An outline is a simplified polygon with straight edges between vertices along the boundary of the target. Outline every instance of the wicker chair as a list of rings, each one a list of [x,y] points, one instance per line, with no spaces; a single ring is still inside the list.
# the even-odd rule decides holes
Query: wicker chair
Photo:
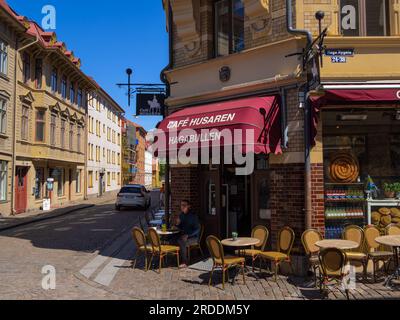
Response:
[[[180,264],[179,262],[179,258],[180,250],[179,246],[171,245],[162,245],[161,242],[160,238],[156,230],[150,228],[148,232],[148,237],[152,247],[152,254],[149,267],[150,268],[154,257],[157,256],[159,257],[159,273],[161,273],[162,266],[162,262],[163,258],[170,254],[176,256],[178,269]]]
[[[356,242],[359,246],[355,249],[345,252],[348,262],[353,263],[361,263],[363,267],[363,276],[366,281],[367,277],[368,255],[365,252],[365,237],[363,229],[356,225],[350,225],[345,228],[342,236],[344,240],[348,240]]]
[[[254,246],[250,249],[243,250],[242,252],[246,258],[251,258],[252,260],[252,267],[253,273],[255,270],[255,262],[258,258],[260,262],[260,272],[261,270],[261,263],[260,254],[265,251],[265,249],[269,235],[269,232],[267,228],[263,226],[257,226],[253,228],[252,233],[252,237],[260,240],[259,245],[255,246]]]
[[[342,284],[346,275],[344,269],[347,263],[347,257],[345,253],[339,249],[334,248],[325,249],[320,251],[319,257],[322,274],[323,278],[320,284],[320,292],[327,292],[329,288],[329,284],[333,281],[335,281]],[[346,287],[345,292],[348,301],[349,299],[349,291]]]
[[[309,260],[309,265],[313,270],[314,276],[315,286],[317,286],[317,270],[320,276],[321,276],[320,264],[319,257],[320,248],[315,245],[318,241],[324,240],[320,232],[314,229],[310,229],[305,231],[302,235],[301,240],[304,248]]]
[[[373,265],[373,279],[376,283],[376,274],[377,264],[379,261],[383,261],[387,271],[387,264],[392,257],[393,257],[393,253],[388,251],[381,251],[381,245],[376,242],[375,239],[380,236],[380,230],[375,226],[367,226],[364,231],[365,235],[365,241],[367,249],[368,255],[368,261],[372,259]]]
[[[148,261],[147,254],[151,254],[153,250],[151,245],[147,245],[146,237],[142,229],[136,227],[132,229],[132,237],[135,243],[136,247],[136,253],[134,258],[132,262],[132,266],[133,270],[136,266],[136,263],[138,258],[140,254],[143,254],[145,258],[145,271],[149,270],[148,269]]]
[[[279,231],[277,249],[277,251],[265,252],[260,253],[260,257],[274,263],[275,269],[275,275],[274,279],[277,280],[278,268],[282,262],[288,262],[293,272],[293,269],[290,257],[291,250],[292,250],[295,238],[295,234],[293,230],[289,227],[285,227]]]
[[[219,239],[214,236],[209,236],[206,240],[209,251],[211,256],[213,260],[213,265],[211,273],[210,272],[209,286],[212,285],[212,279],[215,268],[221,268],[223,277],[223,288],[225,291],[225,275],[227,272],[229,282],[229,269],[233,267],[240,267],[242,271],[243,279],[244,284],[246,284],[245,277],[245,258],[241,257],[233,256],[226,256],[225,258],[223,247]]]

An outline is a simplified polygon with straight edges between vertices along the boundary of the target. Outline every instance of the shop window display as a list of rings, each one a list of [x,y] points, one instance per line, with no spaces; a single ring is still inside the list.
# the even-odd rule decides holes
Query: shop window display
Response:
[[[389,223],[400,223],[400,121],[396,119],[394,110],[388,109],[362,109],[349,110],[347,109],[327,110],[323,112],[323,134],[325,185],[325,207],[326,237],[331,238],[340,238],[343,230],[346,225],[354,224],[362,226],[373,223],[383,230]],[[387,189],[393,190],[391,194],[387,193]]]

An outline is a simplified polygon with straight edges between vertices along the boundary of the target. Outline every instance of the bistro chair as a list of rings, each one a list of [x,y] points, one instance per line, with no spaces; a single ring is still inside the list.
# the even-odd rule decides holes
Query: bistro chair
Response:
[[[400,235],[400,226],[395,224],[391,224],[387,226],[385,230],[386,235],[394,236],[395,235]]]
[[[373,263],[373,279],[376,283],[376,275],[377,265],[379,261],[384,262],[384,266],[386,271],[388,266],[387,264],[392,257],[393,257],[393,253],[388,251],[381,251],[381,245],[376,242],[375,239],[380,236],[380,230],[375,226],[367,226],[364,231],[365,235],[365,240],[368,256],[368,262],[370,259]]]
[[[328,248],[323,250],[319,253],[320,267],[322,274],[322,279],[320,282],[320,289],[321,293],[329,290],[330,283],[334,281],[338,284],[343,284],[345,278],[348,274],[345,273],[345,267],[347,264],[347,257],[345,253],[339,249],[335,248]],[[349,289],[345,288],[345,293],[348,300],[349,300]]]
[[[132,230],[132,237],[135,243],[136,247],[136,251],[135,256],[132,262],[132,268],[135,269],[137,260],[140,254],[143,254],[145,259],[145,271],[148,271],[148,261],[147,254],[149,253],[151,254],[153,250],[151,245],[148,245],[147,243],[145,234],[142,229],[138,228],[139,227],[134,227]]]
[[[260,257],[274,263],[275,269],[275,281],[277,281],[277,277],[278,269],[282,262],[288,262],[290,266],[293,274],[293,269],[290,257],[291,250],[292,250],[295,238],[295,232],[289,227],[285,227],[279,231],[277,249],[277,251],[273,252],[264,252],[260,253]]]
[[[319,231],[314,229],[310,229],[305,231],[302,235],[301,240],[309,261],[309,265],[313,270],[314,276],[315,286],[317,286],[317,270],[321,277],[320,263],[319,258],[320,248],[316,246],[316,242],[323,240],[323,237]]]
[[[240,267],[242,271],[243,279],[244,284],[246,284],[245,277],[245,257],[229,256],[225,257],[223,247],[219,239],[214,236],[209,236],[206,240],[207,245],[211,256],[213,261],[213,265],[212,270],[210,273],[209,286],[213,285],[212,284],[212,279],[215,268],[221,268],[223,277],[223,290],[225,290],[225,273],[227,273],[228,279],[227,279],[229,283],[229,269],[233,267]]]
[[[197,242],[189,244],[188,244],[187,248],[188,260],[189,264],[191,260],[191,251],[194,250],[199,250],[203,258],[204,256],[204,254],[202,249],[201,244],[203,240],[204,234],[204,225],[201,224],[200,227],[200,232]]]
[[[345,252],[347,259],[350,263],[350,264],[359,263],[363,266],[363,272],[364,280],[368,279],[367,278],[368,256],[365,252],[365,237],[364,230],[360,227],[356,225],[350,225],[345,228],[342,236],[344,240],[355,241],[358,245],[358,247],[354,249]]]
[[[162,245],[161,242],[160,237],[155,229],[150,228],[148,232],[148,236],[150,243],[152,247],[152,256],[151,256],[149,268],[150,268],[154,257],[157,256],[159,257],[159,273],[161,273],[162,265],[162,259],[168,255],[176,255],[178,270],[179,268],[180,263],[179,262],[179,258],[180,250],[179,246],[171,245]]]
[[[252,260],[252,267],[253,273],[255,270],[255,261],[258,259],[260,263],[260,272],[261,270],[261,263],[260,254],[265,251],[265,249],[269,235],[269,233],[268,229],[264,226],[257,226],[253,228],[252,233],[252,238],[255,238],[260,240],[259,245],[255,246],[252,246],[252,248],[243,250],[242,253],[246,258],[251,258]],[[239,252],[236,253],[239,254]]]

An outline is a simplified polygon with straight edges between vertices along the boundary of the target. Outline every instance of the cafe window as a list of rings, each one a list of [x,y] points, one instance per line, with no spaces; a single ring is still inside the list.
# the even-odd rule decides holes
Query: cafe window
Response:
[[[31,58],[29,54],[25,52],[23,55],[23,79],[24,83],[26,83],[28,82],[30,78],[31,66]]]
[[[28,141],[29,131],[29,107],[25,106],[22,107],[21,127],[21,139],[26,141],[27,139]]]
[[[8,74],[8,45],[4,41],[0,39],[0,73],[6,75]]]
[[[56,120],[57,116],[54,114],[51,115],[50,132],[50,142],[51,146],[55,146],[56,144]]]
[[[35,187],[35,199],[38,200],[42,199],[43,195],[43,191],[44,175],[44,169],[42,168],[36,168]]]
[[[53,92],[57,92],[58,88],[58,74],[57,69],[54,68],[52,71],[51,78],[51,88]]]
[[[35,62],[35,82],[36,88],[40,89],[42,86],[43,65],[43,63],[42,59],[36,59]]]
[[[216,56],[222,56],[242,51],[244,48],[244,7],[243,0],[220,0],[215,3],[215,51]]]
[[[44,142],[45,140],[45,111],[40,110],[36,112],[36,141],[39,142]]]
[[[340,0],[340,17],[341,33],[345,36],[384,36],[389,35],[389,4],[388,0]]]
[[[0,161],[0,201],[6,201],[7,199],[7,172],[8,166],[6,161]]]
[[[55,179],[54,180],[57,184],[57,195],[58,197],[62,197],[64,194],[64,169],[58,168],[56,169],[50,169],[50,176]]]
[[[7,130],[7,100],[0,97],[0,134],[6,134]]]

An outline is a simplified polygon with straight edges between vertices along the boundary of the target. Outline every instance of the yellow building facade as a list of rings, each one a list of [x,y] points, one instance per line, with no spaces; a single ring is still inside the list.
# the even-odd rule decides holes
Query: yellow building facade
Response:
[[[80,70],[80,60],[74,56],[72,51],[68,51],[65,44],[57,41],[56,34],[45,32],[35,23],[29,22],[28,34],[31,38],[33,43],[30,47],[22,51],[17,60],[17,71],[16,132],[16,153],[14,207],[15,214],[42,208],[44,199],[50,199],[52,209],[85,198],[85,171],[87,138],[86,131],[86,123],[87,93],[96,89],[91,79]]]

